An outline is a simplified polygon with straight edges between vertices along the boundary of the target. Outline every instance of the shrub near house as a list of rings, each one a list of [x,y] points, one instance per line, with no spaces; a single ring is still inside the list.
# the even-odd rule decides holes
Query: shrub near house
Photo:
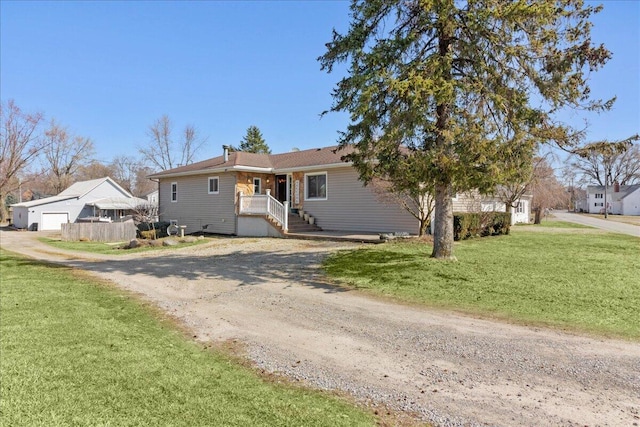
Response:
[[[454,241],[464,240],[468,238],[501,235],[508,235],[510,231],[511,219],[511,214],[503,212],[479,212],[475,213],[458,213],[454,214]]]

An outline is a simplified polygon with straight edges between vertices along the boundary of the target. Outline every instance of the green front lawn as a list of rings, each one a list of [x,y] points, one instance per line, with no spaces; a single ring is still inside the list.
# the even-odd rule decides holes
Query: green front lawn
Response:
[[[549,228],[560,228],[581,229],[594,229],[594,228],[586,225],[575,223],[563,221],[552,219],[543,219],[540,224],[531,224],[536,227]]]
[[[325,269],[331,277],[345,284],[377,294],[422,304],[529,323],[552,326],[640,340],[640,239],[618,234],[591,234],[531,232],[514,228],[511,235],[464,241],[456,244],[454,252],[459,262],[444,262],[430,259],[431,246],[423,243],[396,243],[337,253],[325,262]]]
[[[186,338],[168,321],[130,296],[68,268],[43,264],[0,250],[0,298],[2,318],[0,324],[0,426],[161,426],[334,426],[375,425],[374,417],[326,394],[267,382],[257,377],[253,372],[234,363],[228,358]]]

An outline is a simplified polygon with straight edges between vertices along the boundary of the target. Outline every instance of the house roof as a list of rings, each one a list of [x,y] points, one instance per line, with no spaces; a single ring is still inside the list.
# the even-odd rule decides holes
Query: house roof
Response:
[[[93,190],[104,182],[108,182],[121,192],[127,197],[133,197],[131,194],[119,185],[113,180],[109,177],[100,178],[92,180],[76,182],[66,189],[57,196],[66,196],[81,197],[85,195]]]
[[[99,199],[86,204],[90,206],[94,206],[99,209],[108,210],[120,210],[118,209],[127,210],[134,209],[139,206],[146,205],[150,204],[148,200],[135,197],[127,198],[129,197],[112,197],[110,198]]]
[[[614,186],[612,185],[607,186],[607,193],[614,196],[619,200],[623,199],[636,191],[640,188],[640,184],[636,184],[632,185],[619,185],[619,191],[617,192],[614,191]],[[604,192],[605,187],[601,185],[591,185],[587,187],[587,191],[592,194],[598,192]]]
[[[305,169],[350,164],[342,161],[341,157],[352,150],[348,148],[340,150],[335,146],[326,147],[279,154],[262,154],[242,152],[230,152],[225,163],[224,156],[220,156],[199,162],[149,175],[149,178],[157,178],[188,175],[229,171],[235,170],[240,171],[261,171],[267,173],[274,173],[283,172],[293,169]]]
[[[11,205],[11,207],[26,207],[28,208],[56,202],[76,198],[76,196],[52,196],[48,197],[14,204]]]
[[[56,196],[49,197],[10,205],[13,207],[32,207],[82,197],[89,193],[103,183],[108,182],[121,192],[125,198],[132,198],[133,196],[109,177],[105,177],[103,178],[85,181],[76,182]]]

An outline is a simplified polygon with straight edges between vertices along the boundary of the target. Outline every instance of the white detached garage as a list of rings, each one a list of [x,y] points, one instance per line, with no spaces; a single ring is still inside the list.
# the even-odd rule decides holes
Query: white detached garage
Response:
[[[56,196],[16,204],[12,205],[13,211],[13,223],[15,227],[33,230],[60,230],[63,223],[74,222],[79,218],[95,216],[95,207],[89,205],[101,199],[118,198],[134,198],[131,194],[125,190],[109,177],[87,181],[77,182]]]

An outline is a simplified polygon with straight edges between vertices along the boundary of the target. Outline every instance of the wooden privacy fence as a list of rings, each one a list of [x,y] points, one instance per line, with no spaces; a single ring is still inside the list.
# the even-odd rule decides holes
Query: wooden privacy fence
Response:
[[[86,240],[102,242],[113,242],[128,241],[135,238],[137,229],[132,219],[124,222],[104,223],[70,223],[62,224],[62,240],[67,241],[75,241]]]

